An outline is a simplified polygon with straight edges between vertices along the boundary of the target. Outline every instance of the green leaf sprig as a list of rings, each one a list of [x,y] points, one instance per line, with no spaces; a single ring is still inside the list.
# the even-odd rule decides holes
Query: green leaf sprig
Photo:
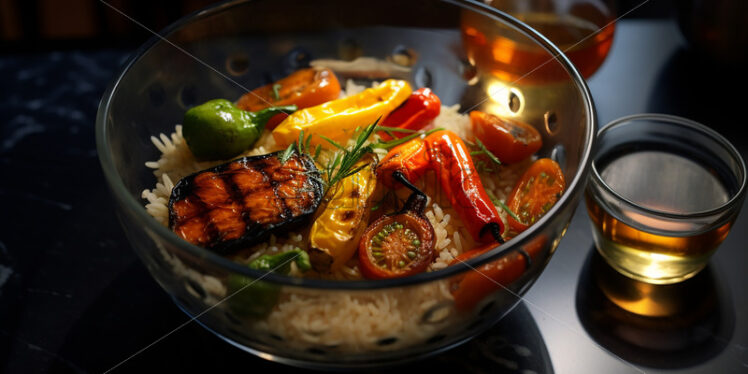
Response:
[[[496,197],[490,190],[486,190],[488,196],[494,205],[501,207],[508,214],[514,219],[518,222],[522,222],[514,212],[503,202]]]
[[[337,149],[331,161],[324,168],[324,172],[327,178],[327,187],[332,186],[341,180],[360,171],[369,165],[362,165],[358,167],[354,167],[357,162],[365,155],[374,151],[371,145],[366,145],[366,143],[375,130],[380,119],[366,127],[360,132],[352,146],[348,148],[342,146],[333,140],[323,135],[318,135]]]
[[[274,101],[279,101],[280,99],[279,89],[283,86],[282,85],[277,83],[272,86],[272,93]]]
[[[407,142],[417,137],[431,135],[429,134],[445,129],[443,128],[435,128],[425,132],[419,131],[414,132],[409,135],[402,138],[383,142],[379,142],[372,145],[372,148],[386,149],[390,149],[396,146]],[[409,130],[407,131],[396,131],[399,132],[409,132],[413,130]],[[393,128],[386,128],[393,132]],[[400,130],[406,130],[404,129],[397,129]]]
[[[480,140],[476,138],[476,143],[467,143],[475,147],[479,150],[470,152],[470,156],[479,155],[486,155],[492,162],[498,166],[502,166],[502,163],[497,156],[495,156],[492,152],[488,150],[485,146]]]

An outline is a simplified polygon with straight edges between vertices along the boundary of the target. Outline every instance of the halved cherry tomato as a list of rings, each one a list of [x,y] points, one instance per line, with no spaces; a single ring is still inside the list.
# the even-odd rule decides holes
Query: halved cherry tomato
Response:
[[[523,254],[515,251],[496,260],[466,272],[450,280],[450,291],[454,298],[456,308],[461,311],[469,311],[489,294],[507,286],[521,276],[528,266],[527,259]],[[457,256],[449,265],[455,265],[483,254],[495,248],[499,244],[494,243],[482,246]],[[523,249],[532,260],[536,259],[546,243],[545,235],[534,240]]]
[[[565,188],[565,180],[559,165],[554,161],[548,158],[543,158],[536,161],[527,169],[513,189],[508,200],[508,206],[522,222],[520,222],[509,216],[508,223],[518,233],[523,231],[533,224],[551,208],[561,196]]]
[[[382,279],[408,276],[424,271],[431,262],[434,256],[435,235],[432,227],[427,218],[422,215],[426,200],[425,195],[414,194],[410,196],[402,210],[394,214],[382,216],[371,224],[364,233],[359,244],[359,266],[363,276],[370,279]]]
[[[478,111],[471,111],[470,115],[472,130],[475,137],[481,141],[490,152],[491,152],[502,162],[511,164],[521,161],[538,151],[542,145],[542,141],[540,135],[536,129],[530,125],[525,123],[509,119],[503,119],[491,114]]]
[[[299,70],[276,82],[257,88],[241,97],[237,103],[238,108],[249,111],[256,111],[273,106],[295,105],[300,109],[315,106],[338,98],[341,90],[340,85],[334,73],[328,69],[307,68]],[[275,116],[267,123],[266,128],[272,130],[289,115],[281,113]]]

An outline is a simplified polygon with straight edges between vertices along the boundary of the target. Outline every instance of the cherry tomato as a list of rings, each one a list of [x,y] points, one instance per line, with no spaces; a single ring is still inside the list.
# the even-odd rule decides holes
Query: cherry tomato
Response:
[[[424,271],[434,258],[435,235],[431,224],[422,214],[422,208],[426,199],[424,194],[423,202],[416,204],[411,203],[412,197],[408,200],[404,209],[397,213],[380,217],[367,228],[362,237],[359,244],[359,267],[364,277],[371,279],[382,279],[408,276]],[[414,208],[420,206],[421,210]]]
[[[542,141],[540,135],[536,129],[530,125],[525,123],[513,120],[500,118],[494,115],[478,111],[471,111],[470,116],[473,135],[484,144],[486,148],[496,156],[502,163],[515,163],[523,160],[530,156],[539,150],[542,145]]]
[[[513,189],[509,197],[507,205],[522,222],[518,221],[511,217],[507,218],[509,224],[517,233],[522,232],[544,215],[556,202],[561,196],[565,188],[565,180],[559,165],[554,161],[548,158],[544,158],[536,161],[527,169]]]
[[[296,105],[300,109],[315,106],[338,98],[341,90],[340,85],[334,73],[328,69],[307,68],[299,70],[276,82],[257,88],[241,97],[237,103],[237,107],[241,109],[254,112],[272,106]],[[281,113],[275,116],[267,123],[266,128],[272,130],[289,115]]]

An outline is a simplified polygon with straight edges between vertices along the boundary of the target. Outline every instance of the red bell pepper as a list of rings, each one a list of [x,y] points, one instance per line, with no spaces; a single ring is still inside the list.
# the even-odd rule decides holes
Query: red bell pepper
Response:
[[[441,107],[440,99],[428,88],[422,88],[413,92],[409,98],[400,106],[391,113],[382,121],[381,126],[398,128],[417,131],[423,128],[439,115]],[[400,139],[410,134],[401,132],[392,132],[392,136]],[[390,140],[393,138],[384,131],[378,133],[383,140]]]

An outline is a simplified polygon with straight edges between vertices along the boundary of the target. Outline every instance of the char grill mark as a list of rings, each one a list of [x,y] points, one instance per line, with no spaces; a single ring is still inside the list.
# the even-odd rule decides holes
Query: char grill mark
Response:
[[[272,232],[281,231],[285,232],[303,223],[314,213],[322,198],[322,186],[319,180],[319,173],[310,157],[303,155],[294,155],[281,166],[278,152],[267,155],[241,158],[191,175],[179,181],[172,192],[169,204],[169,226],[177,235],[194,244],[222,253],[226,253],[251,246],[266,238]]]

